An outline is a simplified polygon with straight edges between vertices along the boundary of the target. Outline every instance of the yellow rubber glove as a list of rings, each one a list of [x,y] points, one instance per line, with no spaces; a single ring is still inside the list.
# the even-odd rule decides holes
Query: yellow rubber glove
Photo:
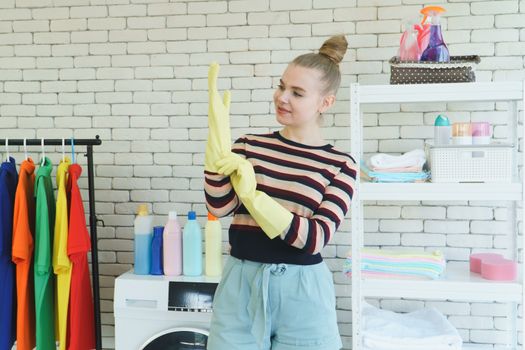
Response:
[[[206,171],[217,172],[216,162],[231,153],[231,137],[229,115],[230,104],[231,96],[229,91],[226,91],[222,99],[217,89],[217,79],[219,72],[219,66],[215,61],[209,66],[208,79],[208,93],[209,97],[208,114],[208,136],[206,146],[204,166]]]
[[[220,173],[224,175],[230,174],[231,182],[237,195],[241,200],[250,214],[266,234],[266,235],[272,239],[278,236],[288,228],[293,218],[293,214],[272,198],[265,193],[256,189],[257,184],[254,169],[250,162],[236,154],[232,153],[231,155],[219,160],[216,164]]]

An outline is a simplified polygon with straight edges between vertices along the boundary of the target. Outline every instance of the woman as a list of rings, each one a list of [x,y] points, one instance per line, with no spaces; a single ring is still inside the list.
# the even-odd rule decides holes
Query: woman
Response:
[[[231,251],[214,298],[214,311],[208,343],[208,350],[297,350],[302,349],[333,350],[342,348],[337,325],[334,288],[331,273],[320,255],[322,248],[329,242],[350,207],[356,173],[355,162],[349,155],[339,151],[323,140],[321,133],[322,114],[334,104],[341,77],[338,65],[347,50],[347,42],[343,35],[328,38],[318,52],[298,56],[288,65],[274,94],[276,119],[284,128],[274,133],[258,135],[246,135],[238,139],[229,152],[229,125],[228,121],[229,93],[222,102],[215,88],[217,72],[213,67],[210,71],[210,129],[205,160],[205,188],[208,211],[217,216],[234,215],[229,231]]]

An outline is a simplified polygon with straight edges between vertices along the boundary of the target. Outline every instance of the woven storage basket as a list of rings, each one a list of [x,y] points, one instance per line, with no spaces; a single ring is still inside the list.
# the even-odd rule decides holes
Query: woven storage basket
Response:
[[[427,150],[430,156],[431,182],[451,182],[455,183],[462,182],[510,183],[512,180],[512,153],[513,149],[512,145],[504,144],[495,144],[491,145],[454,145],[438,147],[427,145]]]
[[[451,56],[450,62],[408,61],[400,61],[398,57],[394,57],[389,61],[391,68],[390,84],[412,84],[443,83],[470,82],[475,81],[475,67],[480,61],[479,56]]]

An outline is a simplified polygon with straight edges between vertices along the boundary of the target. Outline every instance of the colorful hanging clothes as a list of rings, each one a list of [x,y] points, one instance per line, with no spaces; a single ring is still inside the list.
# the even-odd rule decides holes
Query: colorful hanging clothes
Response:
[[[35,257],[34,264],[35,288],[36,330],[36,345],[38,350],[56,350],[55,337],[54,291],[54,278],[52,270],[52,258],[51,254],[52,240],[51,234],[54,230],[55,210],[55,203],[51,177],[52,165],[50,159],[45,157],[44,164],[38,168],[35,185],[36,209]]]
[[[70,213],[68,243],[68,254],[72,264],[72,272],[70,294],[69,323],[68,326],[68,350],[87,350],[95,348],[94,314],[90,278],[87,259],[87,253],[91,250],[90,238],[86,226],[84,209],[80,191],[77,182],[83,169],[77,164],[72,164],[69,168],[68,189],[70,192]]]
[[[35,346],[35,317],[34,298],[33,255],[34,241],[33,236],[34,228],[35,206],[34,199],[35,165],[32,159],[29,158],[21,163],[17,188],[15,196],[15,201],[13,221],[13,237],[12,260],[16,265],[16,288],[17,292],[16,333],[17,350],[32,350]]]
[[[56,275],[56,307],[57,325],[59,344],[59,350],[66,350],[67,321],[71,275],[71,262],[67,253],[68,231],[69,220],[68,213],[68,197],[66,192],[68,169],[70,165],[70,160],[66,157],[58,166],[56,177],[57,191],[55,226],[53,248],[53,268]]]
[[[15,161],[11,156],[8,161],[3,162],[0,168],[0,287],[0,350],[11,350],[13,344],[15,339],[16,332],[15,304],[16,306],[15,291],[15,266],[12,261],[13,214],[14,208],[15,195],[18,179]]]

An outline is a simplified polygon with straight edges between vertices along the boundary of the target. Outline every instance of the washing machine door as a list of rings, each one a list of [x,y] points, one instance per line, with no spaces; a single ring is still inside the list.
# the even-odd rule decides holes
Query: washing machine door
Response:
[[[202,329],[182,327],[169,329],[157,334],[149,339],[140,349],[143,350],[193,350],[197,349],[204,350],[206,349],[209,332]]]

